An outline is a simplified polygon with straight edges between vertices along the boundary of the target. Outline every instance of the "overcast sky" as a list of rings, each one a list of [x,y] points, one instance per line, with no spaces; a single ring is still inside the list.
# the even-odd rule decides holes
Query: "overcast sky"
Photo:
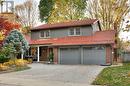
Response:
[[[19,4],[24,2],[26,0],[12,0],[16,3],[14,4]]]
[[[16,3],[14,4],[20,4],[26,1],[27,0],[12,0]],[[37,1],[39,3],[40,0],[34,0]]]

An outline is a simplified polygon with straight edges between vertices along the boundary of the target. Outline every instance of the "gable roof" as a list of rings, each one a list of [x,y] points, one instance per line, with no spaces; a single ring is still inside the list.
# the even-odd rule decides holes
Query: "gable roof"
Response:
[[[53,29],[58,28],[56,29],[61,28],[69,27],[80,26],[84,26],[94,24],[96,22],[100,23],[99,22],[97,19],[85,19],[83,20],[74,20],[67,22],[63,22],[52,24],[45,24],[32,28],[31,31],[35,30],[48,29]],[[101,28],[100,27],[100,29],[101,29]]]
[[[95,34],[91,36],[70,36],[58,38],[43,39],[32,40],[28,38],[27,40],[28,40],[30,45],[50,45],[54,46],[67,45],[84,45],[99,44],[114,44],[115,42],[115,31],[113,30],[110,30],[106,31],[99,31],[95,32]]]

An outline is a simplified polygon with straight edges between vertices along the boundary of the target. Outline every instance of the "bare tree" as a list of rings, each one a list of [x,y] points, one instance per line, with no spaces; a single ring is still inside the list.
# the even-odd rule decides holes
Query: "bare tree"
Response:
[[[38,6],[36,1],[32,0],[27,0],[23,3],[15,6],[15,10],[17,17],[17,21],[20,22],[23,27],[26,27],[26,29],[30,29],[32,27],[37,23],[38,19],[38,11],[37,6]]]
[[[87,6],[87,14],[88,18],[96,18],[100,20],[103,31],[104,30],[114,29],[118,31],[118,33],[121,29],[120,26],[121,28],[124,17],[130,12],[130,7],[128,5],[128,0],[88,0],[87,3],[88,1]]]

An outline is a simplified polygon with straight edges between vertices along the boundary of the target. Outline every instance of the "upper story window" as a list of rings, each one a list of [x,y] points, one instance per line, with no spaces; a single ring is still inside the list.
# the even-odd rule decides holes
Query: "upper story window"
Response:
[[[75,35],[75,30],[73,29],[69,29],[69,35]]]
[[[76,28],[75,31],[76,35],[80,35],[80,28]]]
[[[40,37],[47,38],[51,37],[50,36],[50,30],[44,30],[46,31],[41,31],[40,33]]]
[[[70,29],[69,30],[69,35],[72,36],[79,36],[80,34],[80,28],[72,28]]]

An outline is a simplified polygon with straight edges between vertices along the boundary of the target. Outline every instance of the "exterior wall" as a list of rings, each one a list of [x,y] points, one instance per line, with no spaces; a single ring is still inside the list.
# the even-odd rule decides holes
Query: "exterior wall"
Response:
[[[130,62],[130,52],[125,52],[123,56],[123,62]]]
[[[58,64],[58,48],[56,47],[53,48],[54,58],[54,63],[57,64]]]
[[[39,31],[31,31],[31,39],[39,39]]]
[[[106,62],[107,64],[111,64],[112,62],[112,48],[110,46],[106,46]]]
[[[70,28],[64,28],[62,29],[56,29],[50,30],[50,38],[57,38],[62,37],[69,36],[69,30]],[[93,34],[93,31],[92,26],[85,26],[80,28],[81,34],[81,36],[89,36]],[[31,38],[34,39],[41,39],[40,36],[40,31],[42,31],[44,30],[40,30],[38,31],[31,31]],[[71,28],[75,28],[76,27],[71,27]]]
[[[92,25],[93,31],[93,32],[100,31],[99,28],[98,22],[96,22],[96,23]]]
[[[51,30],[50,33],[50,37],[53,38],[63,37],[68,36],[68,28],[63,28],[65,29],[59,29]]]
[[[92,26],[89,26],[85,27],[81,27],[81,36],[89,36],[93,34]]]

